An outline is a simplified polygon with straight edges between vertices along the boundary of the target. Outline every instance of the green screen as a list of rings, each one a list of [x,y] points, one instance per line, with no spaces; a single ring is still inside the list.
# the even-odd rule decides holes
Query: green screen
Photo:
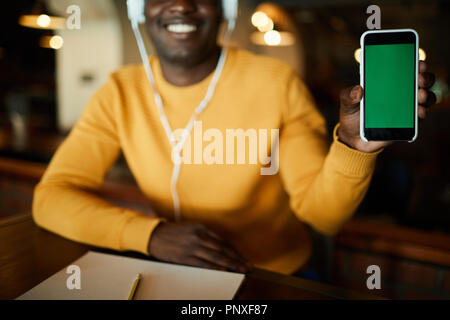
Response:
[[[415,79],[415,46],[412,42],[411,44],[399,44],[365,45],[365,128],[414,128],[415,97],[414,93]]]

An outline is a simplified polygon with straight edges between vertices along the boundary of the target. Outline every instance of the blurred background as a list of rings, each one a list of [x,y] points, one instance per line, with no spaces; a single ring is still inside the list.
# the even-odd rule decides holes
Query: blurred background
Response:
[[[379,158],[371,187],[363,203],[355,216],[336,237],[330,238],[314,234],[316,250],[310,265],[321,281],[356,290],[368,290],[365,284],[367,265],[376,264],[382,268],[383,282],[379,295],[392,298],[450,298],[450,121],[449,60],[450,2],[441,0],[362,1],[356,0],[283,0],[268,2],[253,0],[241,0],[240,5],[241,14],[232,41],[233,45],[258,53],[276,57],[290,64],[307,84],[327,122],[330,133],[338,120],[339,93],[342,88],[359,83],[359,37],[366,29],[367,7],[374,3],[381,8],[381,29],[414,28],[420,36],[420,55],[437,78],[433,89],[439,101],[419,128],[419,139],[412,144],[400,142],[385,150]],[[110,72],[124,65],[140,62],[136,44],[127,19],[125,0],[16,0],[0,2],[0,219],[19,214],[30,213],[33,191],[52,155],[79,117],[88,99],[106,80]],[[121,157],[110,173],[100,194],[115,204],[145,211],[148,207],[144,196],[139,193],[125,161]],[[78,7],[81,15],[79,30],[75,17]]]

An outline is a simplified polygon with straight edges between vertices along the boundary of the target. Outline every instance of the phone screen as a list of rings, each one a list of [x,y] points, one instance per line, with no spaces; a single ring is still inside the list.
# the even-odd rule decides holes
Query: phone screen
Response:
[[[416,44],[415,37],[408,36],[413,32],[399,32],[397,33],[387,33],[367,34],[364,43],[364,123],[365,135],[368,140],[409,140],[413,138],[415,133],[416,101]]]

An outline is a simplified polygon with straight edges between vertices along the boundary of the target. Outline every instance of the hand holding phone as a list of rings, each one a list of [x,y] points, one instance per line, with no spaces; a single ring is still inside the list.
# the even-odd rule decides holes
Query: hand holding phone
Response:
[[[342,91],[341,98],[340,126],[338,134],[340,140],[350,146],[364,152],[372,152],[382,148],[397,140],[413,141],[417,136],[418,126],[417,117],[424,118],[426,113],[425,108],[435,103],[436,99],[434,94],[427,90],[434,84],[434,76],[426,72],[426,63],[418,61],[418,37],[416,32],[410,29],[403,30],[385,30],[369,31],[363,34],[361,38],[362,49],[360,70],[361,78],[361,86],[350,87]]]

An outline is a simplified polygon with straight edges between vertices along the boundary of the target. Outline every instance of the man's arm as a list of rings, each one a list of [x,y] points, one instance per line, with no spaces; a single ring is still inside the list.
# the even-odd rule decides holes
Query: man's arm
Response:
[[[91,98],[86,107],[81,118],[55,154],[41,181],[36,188],[33,203],[33,216],[36,223],[42,227],[69,239],[92,245],[118,250],[131,250],[147,254],[147,245],[152,232],[161,220],[148,217],[138,212],[115,207],[92,194],[92,190],[98,189],[103,182],[105,175],[117,158],[120,151],[120,147],[114,115],[119,99],[115,82],[111,77],[109,81]]]
[[[291,206],[299,218],[307,222],[323,233],[332,234],[336,233],[340,227],[355,211],[363,199],[368,189],[375,165],[377,154],[393,142],[380,142],[376,141],[364,142],[359,135],[360,118],[359,111],[359,103],[363,95],[363,89],[359,86],[348,88],[342,91],[340,99],[340,123],[335,129],[333,135],[333,142],[330,149],[327,153],[325,143],[326,137],[324,121],[317,111],[310,95],[301,81],[294,76],[288,87],[287,96],[287,118],[280,143],[280,171],[287,190],[291,198]],[[419,65],[419,90],[418,94],[419,110],[419,117],[424,119],[426,115],[426,108],[434,104],[436,100],[434,93],[428,90],[434,84],[434,75],[426,71],[426,65],[422,60]]]
[[[352,215],[359,205],[368,189],[373,172],[378,152],[374,153],[365,153],[351,148],[338,140],[335,129],[333,142],[328,149],[325,121],[316,108],[312,98],[306,87],[297,76],[292,75],[288,85],[284,125],[281,130],[280,143],[280,172],[284,186],[290,197],[291,207],[298,218],[312,226],[319,231],[326,234],[335,234],[345,221]]]

